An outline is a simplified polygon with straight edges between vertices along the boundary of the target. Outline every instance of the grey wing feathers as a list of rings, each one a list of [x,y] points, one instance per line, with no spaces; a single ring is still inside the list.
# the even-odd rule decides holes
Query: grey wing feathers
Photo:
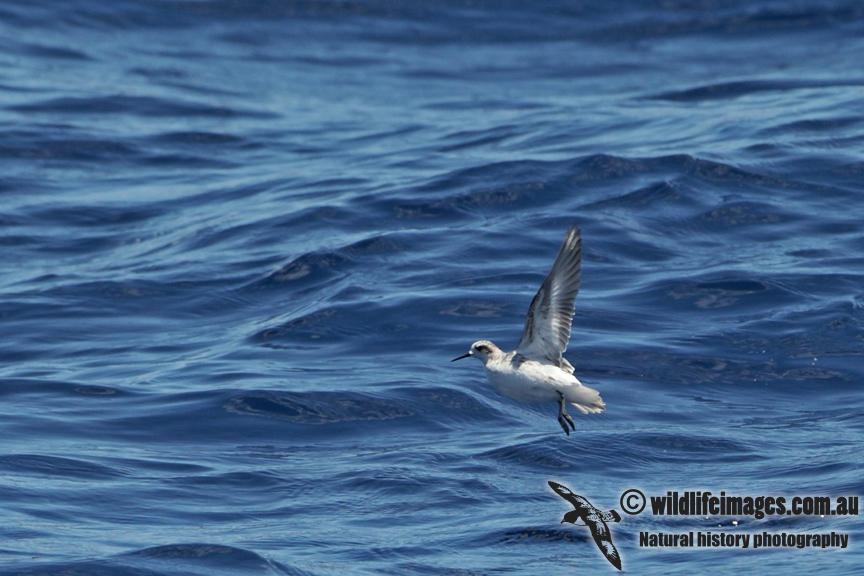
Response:
[[[522,336],[516,350],[520,353],[529,356],[545,358],[571,373],[574,367],[561,356],[568,346],[571,330],[575,299],[578,293],[581,279],[581,241],[580,230],[574,225],[567,233],[552,268],[531,303]]]

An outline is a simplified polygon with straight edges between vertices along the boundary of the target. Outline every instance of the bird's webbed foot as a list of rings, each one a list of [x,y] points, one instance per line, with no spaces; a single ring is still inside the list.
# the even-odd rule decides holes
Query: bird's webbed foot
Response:
[[[568,436],[569,436],[571,427],[574,432],[575,430],[575,424],[571,416],[567,413],[565,395],[561,392],[557,390],[559,397],[559,406],[558,421]],[[567,427],[569,423],[570,428]]]

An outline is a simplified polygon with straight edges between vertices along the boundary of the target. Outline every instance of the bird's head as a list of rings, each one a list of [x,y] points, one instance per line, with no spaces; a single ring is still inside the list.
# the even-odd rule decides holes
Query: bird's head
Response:
[[[578,521],[582,520],[579,510],[573,510],[566,513],[565,514],[561,522],[561,523],[565,523],[577,524],[577,520]]]
[[[469,357],[475,357],[481,360],[485,365],[489,358],[495,354],[502,351],[492,342],[486,340],[482,340],[473,343],[468,353],[454,359],[450,362],[454,362],[461,359]]]

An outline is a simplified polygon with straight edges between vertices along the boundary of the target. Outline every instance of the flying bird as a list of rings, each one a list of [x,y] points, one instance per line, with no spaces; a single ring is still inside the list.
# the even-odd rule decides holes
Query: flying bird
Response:
[[[581,519],[590,530],[595,542],[608,561],[620,571],[622,568],[620,555],[612,542],[610,532],[606,522],[619,522],[621,518],[617,511],[613,510],[604,513],[595,507],[585,498],[574,493],[566,487],[551,481],[547,481],[551,488],[560,496],[568,501],[574,506],[574,510],[567,512],[560,523],[568,522],[574,524]]]
[[[494,389],[504,395],[519,401],[532,403],[559,402],[558,421],[569,437],[571,427],[575,432],[575,425],[565,406],[568,402],[584,414],[602,412],[606,407],[598,391],[583,385],[574,375],[574,368],[563,356],[570,338],[575,299],[579,289],[581,277],[581,231],[574,225],[567,233],[550,272],[531,302],[521,338],[515,350],[506,353],[488,339],[474,342],[468,352],[452,361],[474,356],[484,363],[487,378]]]

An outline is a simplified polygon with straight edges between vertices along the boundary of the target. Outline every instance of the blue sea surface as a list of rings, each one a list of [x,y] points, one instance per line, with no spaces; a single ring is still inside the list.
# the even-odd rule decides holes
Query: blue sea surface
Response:
[[[0,12],[0,575],[399,574],[410,575],[615,573],[584,527],[559,523],[570,506],[546,485],[554,479],[604,510],[622,508],[619,498],[629,488],[654,496],[687,489],[744,496],[863,496],[864,485],[864,6],[853,0],[614,1],[186,0],[5,0]],[[864,529],[859,516],[659,516],[649,510],[609,526],[626,574],[863,573]],[[519,404],[492,391],[478,361],[449,362],[480,338],[514,348],[528,307],[570,225],[582,227],[583,270],[568,356],[582,382],[600,391],[608,409],[600,415],[574,414],[577,429],[568,438],[558,426],[555,405]],[[640,546],[640,532],[743,534],[849,534],[849,548],[653,548]]]

